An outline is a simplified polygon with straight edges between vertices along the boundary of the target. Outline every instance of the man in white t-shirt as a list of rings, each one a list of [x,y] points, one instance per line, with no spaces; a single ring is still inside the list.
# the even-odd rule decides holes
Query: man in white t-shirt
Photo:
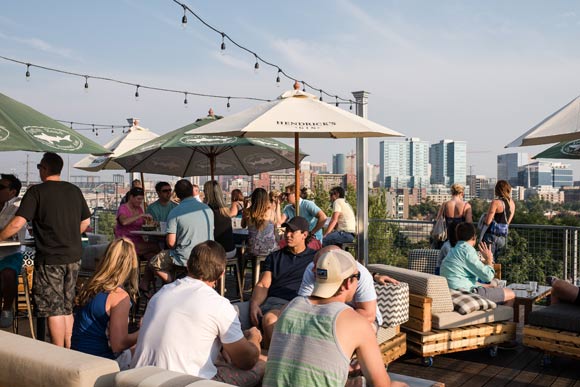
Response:
[[[195,246],[187,263],[188,276],[163,287],[150,301],[143,319],[131,367],[155,366],[204,378],[241,386],[254,386],[261,382],[266,364],[260,357],[261,334],[256,327],[243,332],[236,311],[229,301],[217,293],[214,289],[215,283],[225,271],[226,260],[224,248],[215,241],[206,241]]]
[[[352,243],[355,238],[356,224],[354,212],[351,206],[345,199],[345,191],[341,186],[337,186],[329,190],[330,200],[333,204],[333,213],[323,237],[323,246],[334,245],[341,245],[344,243]]]

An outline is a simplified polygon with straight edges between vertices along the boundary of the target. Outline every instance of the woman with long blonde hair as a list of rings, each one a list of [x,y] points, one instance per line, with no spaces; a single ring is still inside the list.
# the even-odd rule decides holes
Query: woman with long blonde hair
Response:
[[[484,229],[483,242],[488,243],[495,258],[499,255],[506,245],[508,230],[510,224],[515,214],[515,204],[511,197],[512,186],[507,181],[503,180],[499,180],[496,184],[495,189],[495,194],[496,198],[491,202],[490,207],[484,219]]]
[[[242,228],[248,227],[248,234],[249,252],[253,255],[266,255],[278,248],[275,235],[276,221],[276,216],[275,211],[272,207],[268,193],[264,188],[256,188],[251,195],[251,204],[249,208],[244,211],[244,215],[242,219]]]
[[[234,241],[232,223],[230,216],[230,210],[225,203],[223,192],[218,182],[214,180],[205,182],[204,187],[204,201],[212,210],[214,214],[214,240],[220,244],[225,249],[227,258],[231,258],[235,256],[236,251]]]
[[[128,320],[131,303],[135,303],[138,292],[139,265],[134,243],[126,238],[120,238],[110,243],[103,258],[87,284],[80,292],[75,300],[77,305],[70,348],[83,352],[107,358],[119,360],[120,354],[134,346],[137,342],[138,332],[128,333]],[[124,362],[128,354],[124,353]]]

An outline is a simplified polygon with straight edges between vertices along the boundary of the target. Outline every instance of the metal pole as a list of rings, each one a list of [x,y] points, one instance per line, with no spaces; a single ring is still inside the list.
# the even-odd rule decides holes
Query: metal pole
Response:
[[[573,244],[572,248],[573,260],[573,266],[572,271],[573,269],[574,284],[578,286],[578,234],[578,230],[574,228],[573,235]]]
[[[564,257],[564,268],[563,279],[568,279],[568,238],[569,230],[565,228],[564,233],[564,242],[563,240],[564,245],[564,249],[563,253]]]
[[[367,170],[368,148],[368,140],[365,138],[356,138],[356,161],[357,179],[356,183],[357,201],[357,259],[363,262],[366,267],[368,264],[368,187]],[[351,92],[356,99],[356,114],[361,117],[367,118],[367,105],[369,93],[364,91]]]

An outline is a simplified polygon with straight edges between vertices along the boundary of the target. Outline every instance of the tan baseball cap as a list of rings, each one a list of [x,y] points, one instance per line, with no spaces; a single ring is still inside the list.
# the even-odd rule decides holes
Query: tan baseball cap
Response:
[[[356,262],[351,254],[343,250],[333,249],[321,255],[318,260],[315,274],[316,280],[312,296],[323,298],[330,298],[338,291],[343,281],[357,272],[357,267]]]

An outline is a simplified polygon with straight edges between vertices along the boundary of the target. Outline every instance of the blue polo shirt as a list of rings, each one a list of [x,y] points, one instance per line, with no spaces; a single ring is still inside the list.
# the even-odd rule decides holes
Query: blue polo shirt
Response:
[[[273,252],[268,255],[262,266],[262,271],[267,271],[271,272],[272,278],[272,282],[268,292],[268,297],[278,297],[290,301],[298,295],[298,291],[301,285],[305,269],[313,260],[316,251],[307,247],[304,251],[299,254],[293,254],[287,247]]]
[[[316,205],[313,201],[300,199],[299,216],[304,217],[308,222],[310,226],[309,229],[311,230],[315,227],[318,222],[318,218],[316,216],[321,209]],[[289,220],[296,216],[294,205],[289,204],[284,207],[283,212],[287,217],[287,220]],[[321,228],[314,234],[316,238],[320,241],[322,241],[323,232]]]
[[[214,240],[214,215],[211,209],[205,204],[198,201],[194,197],[189,197],[181,201],[179,205],[170,211],[167,220],[167,233],[172,234],[176,234],[176,242],[174,247],[170,252],[175,265],[185,266],[193,248],[198,244],[210,240]]]

